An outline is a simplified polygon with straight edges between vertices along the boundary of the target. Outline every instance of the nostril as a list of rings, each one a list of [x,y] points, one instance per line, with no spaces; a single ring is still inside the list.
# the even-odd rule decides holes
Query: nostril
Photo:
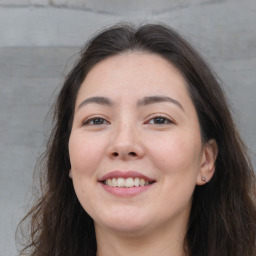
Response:
[[[112,154],[112,157],[116,157],[115,158],[120,156],[124,157],[127,156],[136,157],[137,156],[136,152],[130,152],[127,154],[128,153],[124,154],[121,152],[120,153],[116,152],[112,152],[111,156]]]

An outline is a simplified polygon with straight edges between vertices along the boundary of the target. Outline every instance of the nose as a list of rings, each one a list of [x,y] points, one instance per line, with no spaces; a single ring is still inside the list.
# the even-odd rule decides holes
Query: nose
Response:
[[[133,125],[124,124],[113,131],[113,135],[111,140],[110,141],[107,151],[108,156],[113,159],[118,159],[126,161],[127,160],[139,159],[143,157],[145,152],[144,153],[144,148],[141,141],[139,133]]]

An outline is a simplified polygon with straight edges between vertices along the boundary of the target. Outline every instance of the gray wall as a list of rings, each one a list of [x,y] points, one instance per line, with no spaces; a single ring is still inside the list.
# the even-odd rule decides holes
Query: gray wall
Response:
[[[35,163],[40,154],[43,150],[49,130],[49,119],[45,117],[64,78],[75,58],[79,49],[91,34],[103,27],[121,21],[131,21],[136,23],[160,21],[171,25],[184,35],[206,58],[222,80],[234,110],[234,115],[243,137],[251,150],[254,166],[256,166],[255,158],[256,148],[256,120],[255,116],[256,106],[255,98],[256,92],[256,14],[256,0],[193,0],[189,1],[181,0],[129,0],[76,0],[71,1],[63,0],[0,0],[0,198],[1,202],[0,221],[0,255],[17,255],[14,237],[15,230],[19,219],[23,216],[29,201],[32,190],[32,176]]]

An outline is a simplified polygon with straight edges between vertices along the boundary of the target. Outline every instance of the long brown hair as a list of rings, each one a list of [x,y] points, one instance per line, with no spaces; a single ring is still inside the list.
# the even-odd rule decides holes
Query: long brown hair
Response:
[[[54,124],[47,148],[44,155],[42,173],[43,177],[42,192],[41,196],[23,221],[30,220],[30,240],[22,251],[21,255],[51,256],[64,255],[68,256],[89,255],[96,255],[97,245],[95,236],[93,220],[84,210],[78,201],[69,175],[70,165],[68,146],[76,97],[79,89],[87,74],[95,64],[108,57],[128,51],[138,51],[158,54],[176,66],[187,81],[188,89],[198,115],[203,142],[214,138],[217,143],[219,152],[217,157],[215,174],[209,183],[195,188],[187,233],[184,242],[188,256],[251,256],[256,255],[256,210],[255,199],[256,183],[255,174],[246,149],[239,135],[231,116],[227,101],[218,81],[203,59],[183,38],[172,29],[164,25],[147,24],[136,29],[134,25],[125,25],[118,25],[105,30],[90,40],[81,52],[81,56],[68,75],[56,101],[53,120]]]

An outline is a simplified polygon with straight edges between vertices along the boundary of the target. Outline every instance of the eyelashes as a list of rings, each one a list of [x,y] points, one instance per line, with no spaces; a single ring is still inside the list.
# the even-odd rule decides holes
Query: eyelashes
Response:
[[[166,117],[162,116],[158,116],[154,117],[150,119],[145,123],[148,124],[152,124],[161,125],[165,125],[174,123],[173,121]]]
[[[143,124],[155,125],[159,126],[163,126],[171,124],[174,124],[175,122],[169,118],[168,118],[165,116],[159,115],[157,115],[153,117],[147,119]],[[91,117],[87,119],[82,122],[82,126],[99,126],[110,125],[111,123],[107,120],[105,118],[98,116],[94,116],[96,117]]]
[[[91,117],[93,118],[86,119],[86,120],[82,122],[82,126],[91,125],[89,126],[94,126],[107,125],[111,123],[109,122],[105,119],[101,117]]]

